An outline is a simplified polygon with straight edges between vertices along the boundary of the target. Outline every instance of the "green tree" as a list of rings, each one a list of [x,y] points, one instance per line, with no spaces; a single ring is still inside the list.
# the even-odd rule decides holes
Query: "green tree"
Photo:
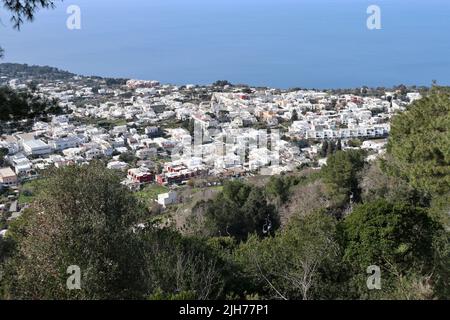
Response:
[[[145,264],[147,269],[145,282],[148,291],[147,296],[151,299],[188,300],[205,300],[221,298],[225,297],[225,290],[228,290],[227,284],[233,273],[227,262],[218,255],[216,250],[201,239],[193,237],[182,237],[179,233],[169,230],[147,230],[144,235],[145,247]]]
[[[143,212],[130,192],[120,184],[120,179],[114,171],[108,170],[100,163],[93,163],[88,166],[78,167],[73,166],[48,172],[43,186],[28,212],[19,219],[19,226],[11,229],[11,237],[16,241],[17,251],[7,263],[6,268],[8,282],[5,286],[6,297],[25,299],[127,299],[142,297],[145,289],[142,282],[144,266],[143,251],[135,228]],[[68,290],[66,284],[68,267],[74,265],[79,266],[81,270],[81,290]]]
[[[278,200],[282,203],[284,203],[289,200],[290,190],[291,186],[295,184],[293,180],[288,177],[282,176],[272,176],[266,186],[266,188],[267,194],[276,199],[280,199]]]
[[[342,151],[342,143],[341,139],[339,139],[336,146],[336,151]]]
[[[328,153],[329,146],[329,142],[326,140],[324,140],[322,144],[321,150],[320,153],[319,153],[322,158],[326,157]]]
[[[320,213],[316,213],[292,222],[287,228],[277,233],[275,237],[261,240],[254,236],[240,246],[236,252],[236,260],[243,269],[245,275],[251,279],[253,283],[252,289],[257,291],[264,299],[322,299],[331,298],[330,294],[333,290],[328,279],[332,278],[333,270],[327,266],[334,265],[339,259],[339,249],[335,237],[335,229],[336,223],[333,217]]]
[[[371,202],[375,200],[384,199],[391,201],[401,201],[417,205],[425,205],[428,203],[428,199],[420,192],[411,187],[406,181],[398,177],[392,175],[388,175],[383,169],[385,167],[385,163],[389,162],[387,158],[379,161],[368,164],[360,174],[361,178],[359,184],[361,191],[361,200],[364,202]]]
[[[357,148],[361,147],[362,143],[360,139],[356,138],[356,139],[349,140],[347,143],[349,147],[353,147]]]
[[[358,181],[359,172],[364,168],[364,152],[357,150],[349,150],[347,151],[339,151],[329,157],[327,161],[327,165],[322,168],[322,174],[324,181],[331,186],[333,193],[338,194],[343,194],[349,197],[352,193],[355,200],[358,200],[360,192]]]
[[[183,128],[187,130],[192,137],[194,136],[195,126],[195,120],[193,119],[187,119],[183,121],[181,125]]]
[[[328,144],[327,149],[327,156],[333,155],[336,150],[336,145],[334,141],[330,141]]]
[[[50,100],[37,95],[34,95],[29,92],[18,92],[6,87],[0,87],[0,122],[5,121],[16,121],[26,119],[35,119],[44,120],[48,118],[48,115],[55,114],[59,114],[63,111],[57,104],[56,100]]]
[[[229,81],[225,80],[217,80],[219,81],[215,81],[212,85],[215,87],[224,87],[228,85],[228,86],[232,86],[232,85]]]
[[[393,156],[394,160],[391,165],[391,172],[405,179],[414,187],[432,194],[444,194],[450,192],[450,91],[446,88],[435,87],[429,95],[413,103],[407,111],[394,117],[391,128],[391,134],[388,146],[388,152]]]
[[[207,227],[213,235],[224,236],[232,236],[239,240],[247,239],[248,234],[255,233],[261,236],[266,235],[266,232],[275,230],[279,225],[279,218],[274,206],[268,203],[262,189],[248,185],[238,181],[232,181],[226,183],[222,192],[214,199],[207,202],[206,219]]]
[[[137,161],[137,158],[134,153],[130,152],[126,152],[121,154],[120,153],[119,159],[120,161],[125,162],[129,164],[132,164]]]
[[[378,266],[382,269],[384,286],[380,294],[385,296],[398,289],[396,284],[408,275],[415,274],[422,276],[432,275],[435,262],[434,235],[442,233],[442,228],[428,216],[425,210],[406,203],[392,203],[382,200],[373,202],[358,206],[346,219],[341,222],[339,228],[342,233],[342,246],[344,250],[344,261],[348,263],[355,277],[356,285],[367,294],[366,281],[367,276],[365,272],[368,267],[374,265]]]
[[[351,263],[360,268],[365,268],[371,264],[386,265],[387,261],[394,263],[406,270],[413,267],[422,270],[430,266],[430,262],[432,258],[432,248],[433,235],[439,228],[428,216],[425,210],[403,203],[390,203],[384,200],[380,200],[359,206],[343,221],[346,243],[345,256]]]
[[[0,148],[0,167],[6,166],[5,165],[5,157],[8,155],[9,151],[7,148]]]

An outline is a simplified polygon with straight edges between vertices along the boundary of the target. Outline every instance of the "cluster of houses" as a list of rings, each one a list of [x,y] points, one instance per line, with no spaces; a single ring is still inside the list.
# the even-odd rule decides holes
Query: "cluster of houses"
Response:
[[[0,147],[9,150],[5,159],[7,166],[0,169],[0,188],[18,186],[22,181],[38,177],[40,171],[51,166],[82,165],[99,158],[106,160],[108,169],[124,171],[123,184],[133,190],[138,190],[144,185],[153,184],[168,185],[185,183],[193,178],[211,175],[227,177],[236,177],[264,170],[264,174],[278,174],[284,171],[291,171],[303,164],[312,162],[317,159],[323,140],[342,140],[345,148],[345,140],[360,139],[364,141],[361,147],[379,153],[383,151],[390,128],[389,122],[393,115],[404,110],[410,102],[420,98],[420,94],[413,92],[408,94],[409,101],[397,100],[394,93],[387,92],[384,97],[366,97],[348,94],[338,95],[312,90],[284,90],[247,88],[228,86],[217,88],[213,86],[184,86],[162,85],[156,81],[128,80],[126,84],[110,86],[98,79],[75,77],[71,80],[45,81],[37,85],[37,93],[57,100],[66,113],[52,118],[50,122],[35,122],[31,130],[24,132],[7,132],[0,136]],[[10,86],[17,89],[25,88],[31,79],[2,79]],[[192,122],[194,128],[200,128],[201,143],[195,144],[196,134],[188,126]],[[173,195],[164,195],[163,198],[173,202]],[[101,121],[108,121],[109,126],[101,125]],[[303,140],[309,141],[307,145],[298,144]]]

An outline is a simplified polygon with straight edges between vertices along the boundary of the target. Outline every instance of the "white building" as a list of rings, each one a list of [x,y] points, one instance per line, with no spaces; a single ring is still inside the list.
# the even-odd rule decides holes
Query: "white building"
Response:
[[[92,160],[100,157],[103,155],[103,152],[97,148],[92,148],[87,150],[86,149],[85,156],[87,160]]]
[[[159,204],[164,208],[171,204],[175,204],[177,201],[177,193],[174,191],[170,191],[170,192],[158,195],[158,204]]]
[[[26,154],[36,156],[42,155],[49,154],[52,152],[52,148],[41,140],[37,139],[39,140],[27,140],[22,143],[23,147],[24,150]]]
[[[68,137],[62,138],[54,140],[50,142],[50,146],[55,150],[61,151],[67,149],[74,148],[78,147],[80,143],[80,139],[76,136],[70,136]]]
[[[127,163],[119,161],[112,161],[108,163],[107,166],[108,169],[119,170],[123,170],[127,169],[128,165]]]

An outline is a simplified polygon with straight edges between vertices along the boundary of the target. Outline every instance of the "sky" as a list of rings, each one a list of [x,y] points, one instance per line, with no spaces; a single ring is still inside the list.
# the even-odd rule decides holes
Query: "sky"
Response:
[[[12,62],[55,66],[78,74],[145,79],[177,84],[208,84],[220,79],[253,85],[280,87],[328,88],[370,86],[390,86],[400,84],[430,85],[433,79],[442,84],[450,84],[450,1],[443,0],[171,0],[67,0],[57,3],[56,10],[43,10],[38,13],[34,22],[25,24],[20,32],[12,29],[7,13],[1,9],[0,44],[6,51],[4,62]],[[81,30],[69,30],[66,25],[69,15],[66,11],[70,5],[78,5],[81,11]],[[381,30],[367,29],[367,7],[377,5],[381,11]]]

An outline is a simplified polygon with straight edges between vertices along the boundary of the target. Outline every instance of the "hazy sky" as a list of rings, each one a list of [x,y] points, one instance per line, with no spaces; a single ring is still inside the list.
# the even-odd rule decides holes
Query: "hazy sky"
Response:
[[[434,79],[444,84],[450,84],[450,1],[442,0],[245,0],[65,0],[54,10],[40,12],[34,22],[24,25],[20,33],[12,29],[4,12],[0,14],[3,24],[0,28],[0,44],[6,51],[5,61],[56,66],[76,73],[153,79],[174,83],[210,83],[218,79],[226,79],[234,82],[283,87],[348,87],[365,85],[428,84]],[[74,4],[81,8],[82,30],[68,30],[66,26],[67,7]],[[367,6],[377,4],[381,7],[382,30],[367,30]]]

